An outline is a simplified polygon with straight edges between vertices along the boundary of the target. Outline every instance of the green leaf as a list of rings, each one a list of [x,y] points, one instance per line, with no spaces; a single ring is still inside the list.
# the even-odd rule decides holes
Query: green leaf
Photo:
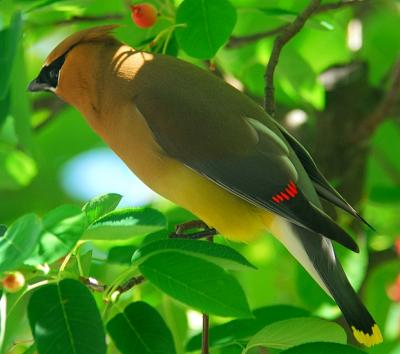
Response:
[[[32,116],[30,99],[27,90],[27,86],[29,81],[27,77],[27,65],[25,59],[25,47],[21,45],[18,46],[14,61],[12,76],[12,80],[10,84],[11,96],[11,100],[10,115],[12,115],[14,119],[15,132],[18,138],[18,144],[21,150],[26,151],[33,151],[33,139],[31,123],[31,118]]]
[[[174,251],[168,251],[151,256],[139,265],[139,269],[145,277],[162,291],[180,301],[202,312],[221,316],[244,317],[251,317],[251,315],[245,295],[237,280],[223,269],[216,265],[200,258]]]
[[[176,23],[186,25],[176,29],[176,38],[180,47],[189,55],[201,59],[208,59],[213,57],[217,51],[229,38],[236,22],[236,9],[226,0],[184,0],[178,8],[176,15]]]
[[[107,325],[107,329],[117,347],[122,354],[140,353],[141,354],[175,354],[176,352],[171,332],[158,312],[151,306],[144,302],[136,302],[127,306],[123,312],[118,314],[109,321]]]
[[[289,96],[293,102],[306,102],[318,109],[323,109],[324,105],[324,97],[325,91],[323,85],[318,80],[315,72],[311,66],[303,57],[303,56],[291,47],[288,47],[280,58],[279,65],[276,70],[278,99],[281,94],[283,100],[285,96]]]
[[[144,207],[146,208],[131,208],[119,209],[106,214],[98,219],[92,224],[88,228],[83,237],[84,239],[99,240],[118,240],[133,238],[131,237],[146,235],[153,232],[166,228],[167,224],[165,216],[155,209]]]
[[[193,256],[199,257],[216,264],[226,269],[236,269],[251,268],[256,269],[244,257],[232,248],[222,245],[214,243],[202,241],[185,239],[167,239],[153,242],[137,250],[132,257],[132,262],[142,263],[144,261],[149,257],[160,253],[173,251]]]
[[[40,1],[35,1],[32,6],[27,9],[26,10],[27,13],[35,10],[41,9],[45,7],[49,6],[55,3],[64,1],[66,0],[42,0]],[[32,3],[31,0],[30,2]]]
[[[387,335],[389,325],[388,316],[390,309],[394,304],[387,294],[387,288],[396,281],[399,274],[400,264],[400,259],[399,258],[384,262],[375,268],[373,272],[369,275],[364,291],[364,296],[365,304],[368,309],[377,323],[383,325],[382,331]]]
[[[79,259],[80,265],[82,272],[82,276],[87,277],[91,276],[90,275],[90,270],[92,262],[93,255],[93,251],[91,250],[81,254],[79,253]],[[78,274],[79,272],[80,271],[78,267]],[[78,250],[81,251],[81,249]],[[78,256],[76,257],[77,259],[78,257]]]
[[[264,347],[278,349],[287,349],[294,346],[306,343],[321,341],[326,342],[346,343],[347,338],[345,332],[338,324],[317,318],[294,318],[273,323],[265,327],[254,336],[251,339],[243,352],[243,354],[249,353],[253,348]]]
[[[38,217],[34,214],[28,214],[23,216],[13,223],[0,240],[0,272],[17,269],[31,254],[37,245],[42,227],[42,225]]]
[[[0,237],[4,235],[7,229],[7,226],[3,224],[0,224]]]
[[[70,279],[65,279],[59,283],[42,286],[33,293],[28,305],[28,314],[30,325],[38,350],[39,354],[105,354],[106,350],[105,335],[100,315],[93,297],[88,289],[78,281]]]
[[[23,352],[23,354],[33,354],[37,353],[37,350],[36,345],[32,344],[34,345],[32,345]]]
[[[52,210],[43,217],[43,223],[44,231],[40,237],[40,241],[35,251],[30,258],[25,261],[26,264],[33,265],[48,263],[51,263],[64,256],[71,251],[82,235],[86,227],[86,216],[77,206],[71,205],[64,205]]]
[[[291,306],[285,305],[278,305],[274,306],[269,306],[257,309],[253,311],[254,319],[236,319],[220,325],[214,326],[209,329],[209,344],[211,348],[226,346],[237,343],[241,341],[247,341],[255,334],[267,325],[279,321],[285,320],[290,318],[303,317],[307,316],[309,313],[305,310]],[[198,334],[189,340],[186,346],[187,351],[201,350],[202,334]]]
[[[129,245],[125,246],[120,246],[114,247],[110,249],[108,254],[107,261],[112,263],[131,264],[131,262],[132,256],[137,249],[137,247]]]
[[[144,238],[141,244],[142,247],[150,243],[157,241],[164,240],[169,238],[169,232],[167,229],[163,229],[149,234]]]
[[[363,45],[360,51],[361,59],[366,61],[368,66],[368,74],[372,85],[379,87],[387,75],[391,73],[392,67],[398,58],[399,52],[399,39],[397,33],[399,18],[398,12],[393,10],[394,2],[392,5],[377,7],[373,13],[373,16],[369,16],[363,20]]]
[[[327,354],[361,354],[365,353],[365,352],[357,348],[346,345],[335,343],[309,343],[305,344],[291,348],[280,353],[283,354],[322,354],[320,353]]]
[[[3,354],[3,350],[5,341],[6,334],[7,320],[7,300],[6,293],[2,290],[0,294],[0,350]]]
[[[115,210],[122,198],[122,196],[118,194],[114,193],[110,193],[94,198],[85,204],[82,209],[86,214],[88,219],[88,223],[91,224],[104,215],[114,210]]]
[[[7,95],[12,72],[12,68],[19,43],[22,33],[22,17],[20,11],[14,14],[9,27],[0,31],[0,65],[1,69],[0,73],[0,99],[4,99]]]
[[[378,186],[373,186],[370,193],[370,199],[375,202],[389,204],[395,204],[400,202],[400,187],[394,186],[387,186],[381,185],[383,186],[376,185]]]
[[[286,9],[278,8],[257,8],[266,15],[269,16],[277,17],[288,23],[293,22],[299,14],[298,12]],[[333,30],[334,26],[326,20],[320,20],[313,18],[309,18],[304,26],[313,27],[317,29],[328,30]]]
[[[23,152],[7,146],[0,146],[0,188],[9,189],[17,189],[29,185],[32,180],[37,174],[37,168],[34,160]]]
[[[9,91],[5,94],[4,98],[0,98],[0,130],[8,115],[11,101],[10,98],[10,93]]]

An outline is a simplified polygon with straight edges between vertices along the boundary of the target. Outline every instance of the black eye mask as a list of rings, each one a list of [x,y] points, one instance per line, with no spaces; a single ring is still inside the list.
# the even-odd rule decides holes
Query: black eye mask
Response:
[[[61,68],[66,58],[66,53],[48,65],[43,67],[39,74],[37,78],[31,82],[28,88],[29,91],[50,91],[56,88],[58,84],[59,74]]]

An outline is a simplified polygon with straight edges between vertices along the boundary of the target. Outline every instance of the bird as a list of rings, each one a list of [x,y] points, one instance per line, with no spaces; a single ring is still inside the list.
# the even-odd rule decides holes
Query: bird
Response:
[[[323,210],[321,199],[328,201],[368,225],[356,211],[330,184],[320,171],[309,153],[298,140],[250,98],[208,71],[175,57],[137,50],[116,39],[113,33],[117,25],[106,25],[82,30],[69,36],[51,51],[37,77],[29,84],[28,91],[50,91],[79,111],[91,127],[141,180],[156,192],[187,210],[228,239],[244,242],[249,242],[269,232],[280,241],[327,294],[335,300],[357,341],[368,347],[382,342],[382,334],[378,326],[350,284],[333,248],[333,241],[355,252],[359,252],[358,243]]]

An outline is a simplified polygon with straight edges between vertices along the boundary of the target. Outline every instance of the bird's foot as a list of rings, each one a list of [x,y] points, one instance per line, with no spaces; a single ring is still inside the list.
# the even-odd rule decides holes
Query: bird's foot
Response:
[[[170,234],[170,238],[198,239],[204,238],[208,238],[212,237],[217,234],[216,229],[210,227],[201,220],[195,220],[176,225],[175,232]],[[200,231],[193,232],[189,233],[187,232],[195,229]]]

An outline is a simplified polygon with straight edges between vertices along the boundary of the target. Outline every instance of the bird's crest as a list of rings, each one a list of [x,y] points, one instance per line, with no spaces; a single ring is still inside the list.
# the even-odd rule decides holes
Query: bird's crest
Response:
[[[46,60],[45,65],[49,65],[55,60],[60,57],[68,51],[73,47],[80,43],[85,42],[109,39],[113,38],[110,33],[119,25],[105,25],[91,28],[80,31],[71,35],[62,41],[49,55]]]

